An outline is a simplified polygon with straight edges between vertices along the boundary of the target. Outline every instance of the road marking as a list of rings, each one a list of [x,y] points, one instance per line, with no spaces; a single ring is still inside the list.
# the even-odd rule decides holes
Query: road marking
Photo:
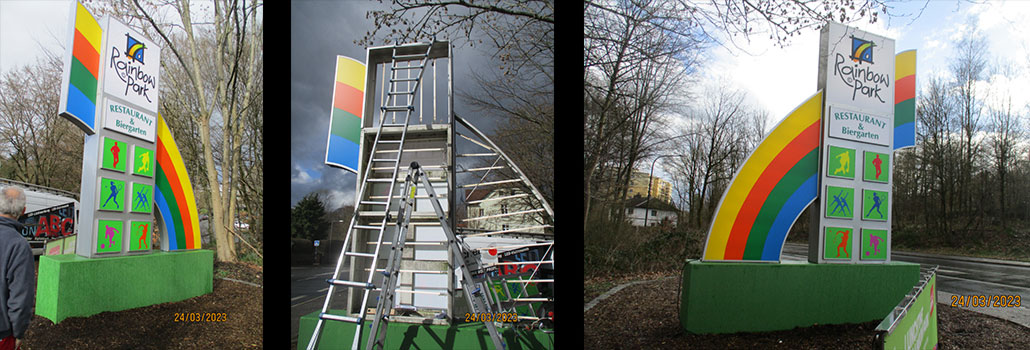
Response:
[[[1003,284],[999,283],[971,279],[959,277],[946,275],[941,275],[941,277],[948,278],[959,279],[967,281],[981,283],[994,285],[1003,287],[1021,289],[1027,289],[1027,288],[1020,286]]]
[[[307,295],[301,295],[303,296],[298,296],[291,299],[291,302],[295,301],[302,298],[309,296]]]

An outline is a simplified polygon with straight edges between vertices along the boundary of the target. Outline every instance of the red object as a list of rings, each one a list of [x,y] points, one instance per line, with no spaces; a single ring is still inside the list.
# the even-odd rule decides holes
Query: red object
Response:
[[[548,317],[551,318],[552,322],[553,320],[553,313],[554,315],[553,311],[551,311],[548,313]]]
[[[15,350],[16,339],[12,335],[7,337],[0,340],[0,350]]]
[[[497,249],[493,248],[492,248],[488,250],[488,253],[492,256],[496,256],[497,254]]]

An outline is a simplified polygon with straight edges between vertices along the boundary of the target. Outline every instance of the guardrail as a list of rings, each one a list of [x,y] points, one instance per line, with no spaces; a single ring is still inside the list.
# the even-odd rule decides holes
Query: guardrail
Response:
[[[875,349],[895,348],[887,344],[895,342],[893,338],[901,335],[895,333],[904,322],[910,329],[919,324],[918,320],[907,319],[912,308],[920,298],[925,290],[930,287],[929,292],[936,293],[935,286],[935,278],[939,265],[920,267],[920,281],[885,318],[875,329],[874,343]],[[931,333],[927,331],[931,324],[927,321],[922,331],[917,331],[912,334],[906,330],[903,340],[906,344],[910,341],[921,342],[921,338]],[[930,295],[931,310],[930,315],[936,320],[936,313],[932,311],[936,304],[936,299],[934,295]],[[936,322],[933,323],[933,342],[936,346]],[[917,336],[911,338],[913,334]]]

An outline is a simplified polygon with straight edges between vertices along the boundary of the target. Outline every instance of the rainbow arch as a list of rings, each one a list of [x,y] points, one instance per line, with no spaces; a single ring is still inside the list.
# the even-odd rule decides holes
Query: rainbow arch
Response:
[[[817,198],[822,95],[821,91],[806,100],[779,123],[748,157],[743,166],[738,170],[718,205],[708,234],[702,259],[706,261],[778,261],[788,232],[803,210]]]
[[[201,248],[199,221],[195,198],[185,165],[170,131],[163,117],[158,113],[157,134],[157,149],[156,153],[157,165],[155,176],[155,189],[154,202],[157,208],[156,214],[157,224],[163,232],[162,237],[168,244],[168,250],[197,249]]]

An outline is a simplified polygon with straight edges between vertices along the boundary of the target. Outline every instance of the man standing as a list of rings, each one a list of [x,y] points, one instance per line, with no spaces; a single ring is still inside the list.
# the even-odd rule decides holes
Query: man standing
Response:
[[[32,318],[35,297],[34,293],[35,281],[33,256],[29,244],[20,234],[23,225],[16,220],[25,212],[26,196],[22,189],[14,185],[0,189],[0,339],[0,350],[18,349]]]

